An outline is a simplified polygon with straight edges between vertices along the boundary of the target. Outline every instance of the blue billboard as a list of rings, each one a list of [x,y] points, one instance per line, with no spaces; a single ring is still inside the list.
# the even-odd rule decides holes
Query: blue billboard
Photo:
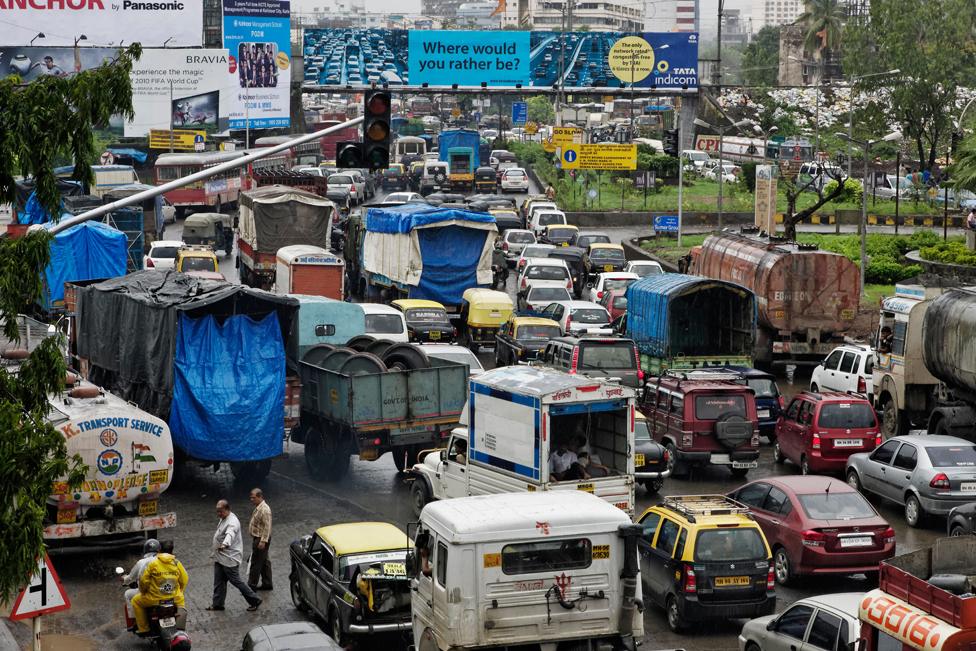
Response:
[[[223,31],[224,45],[229,55],[229,91],[232,95],[229,111],[229,126],[233,129],[256,128],[287,128],[290,124],[290,0],[223,0]]]
[[[450,86],[525,87],[605,88],[647,88],[667,90],[695,90],[698,86],[698,33],[549,32],[429,30],[353,29],[305,29],[303,42],[304,80],[307,85],[365,86],[376,84],[442,87]]]

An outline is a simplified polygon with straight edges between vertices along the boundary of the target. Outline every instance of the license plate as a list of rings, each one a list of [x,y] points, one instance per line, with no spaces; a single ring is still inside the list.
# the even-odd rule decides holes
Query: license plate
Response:
[[[758,461],[745,462],[737,461],[733,461],[731,464],[732,468],[758,468]]]
[[[175,627],[176,623],[175,617],[168,617],[164,618],[160,618],[159,623],[160,627],[164,628]]]
[[[871,536],[858,536],[856,537],[848,537],[840,538],[840,547],[844,548],[868,546],[873,545],[873,540]]]
[[[564,242],[560,244],[562,245],[560,246],[566,247],[570,246],[568,242]]]
[[[959,489],[963,492],[976,492],[976,482],[962,482]]]
[[[147,500],[139,503],[138,511],[140,516],[147,516],[156,515],[158,511],[158,500]]]
[[[860,447],[862,443],[861,439],[835,439],[834,442],[834,447],[837,448],[856,447]]]
[[[433,340],[438,340],[442,337],[440,331],[431,331],[430,334],[430,339]]]
[[[635,453],[635,466],[640,467],[645,465],[645,455],[642,453]]]
[[[594,485],[591,483],[582,483],[577,485],[578,490],[590,493],[594,493]]]
[[[604,265],[604,271],[607,272],[612,272],[614,267],[612,266],[614,265]]]
[[[491,311],[490,314],[491,317],[495,318],[499,318],[501,317],[501,313],[498,311]]]
[[[750,578],[747,576],[736,576],[732,577],[715,577],[715,587],[746,586],[750,585]]]
[[[757,414],[758,418],[769,418],[770,416],[770,410],[766,409],[760,409],[762,410],[757,410]]]

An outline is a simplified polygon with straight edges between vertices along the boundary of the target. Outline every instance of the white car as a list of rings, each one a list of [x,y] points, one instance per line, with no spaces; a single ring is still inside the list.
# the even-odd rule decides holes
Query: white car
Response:
[[[531,231],[523,229],[508,229],[500,236],[500,246],[505,255],[509,265],[514,265],[517,260],[526,246],[535,244],[536,240],[535,236]]]
[[[389,305],[374,303],[360,303],[365,315],[365,332],[379,339],[387,339],[397,343],[410,343],[404,313]]]
[[[176,208],[164,197],[162,200],[162,207],[163,221],[164,225],[176,223]]]
[[[570,290],[564,287],[551,287],[531,286],[523,292],[519,292],[517,299],[517,306],[520,312],[539,312],[549,305],[554,302],[561,302],[573,300]]]
[[[530,287],[564,287],[570,291],[573,287],[573,281],[566,262],[560,259],[540,258],[529,258],[527,264],[520,274],[517,286],[519,291],[526,290]]]
[[[566,225],[568,222],[564,212],[557,210],[540,210],[534,212],[528,226],[535,234],[537,238],[541,237],[545,232],[546,227],[552,225]]]
[[[426,199],[421,194],[413,192],[395,192],[386,196],[383,200],[384,203],[427,203]]]
[[[521,168],[509,168],[502,173],[500,187],[502,192],[511,191],[520,192],[529,190],[529,182],[526,172]]]
[[[866,345],[844,344],[831,351],[824,361],[813,370],[810,383],[810,390],[816,392],[822,390],[861,394],[873,401],[873,380],[872,382],[874,352],[872,348]]]
[[[596,303],[603,298],[604,291],[622,291],[633,282],[640,278],[636,273],[628,272],[605,272],[597,275],[595,280],[592,284],[588,284],[586,289],[583,294],[583,299]]]
[[[700,174],[703,172],[706,165],[711,159],[708,153],[698,150],[685,150],[681,152],[681,157],[689,162],[685,166],[685,171],[695,172]]]
[[[736,172],[736,165],[724,161],[722,166],[723,170],[722,178],[725,183],[735,183],[737,179]],[[717,180],[718,174],[718,165],[716,164],[713,168],[704,172],[704,179]]]
[[[653,275],[659,275],[665,272],[659,263],[651,260],[633,260],[626,263],[623,271],[636,274],[640,278]]]
[[[469,377],[475,377],[485,371],[477,356],[467,347],[456,344],[422,344],[422,350],[430,357],[447,360],[453,362],[465,364],[469,366]]]
[[[739,651],[779,651],[848,649],[850,644],[860,638],[859,605],[864,597],[863,593],[848,592],[809,597],[796,601],[781,613],[752,619],[744,625],[738,639]],[[879,648],[903,648],[903,644],[899,641]]]
[[[327,170],[319,167],[302,167],[295,170],[299,173],[305,174],[313,176],[327,176]]]
[[[342,173],[329,176],[327,183],[328,186],[337,186],[346,189],[349,193],[350,200],[355,205],[363,202],[365,195],[365,184],[357,184],[355,178],[350,174]]]
[[[144,256],[144,268],[149,269],[166,270],[175,268],[175,261],[177,253],[181,248],[186,246],[184,242],[176,240],[159,240],[152,243],[149,253]]]
[[[549,253],[556,248],[554,245],[533,243],[535,244],[526,244],[523,248],[516,261],[515,267],[516,273],[520,275],[529,259],[534,258],[544,258],[548,257]]]
[[[563,301],[551,303],[542,310],[540,317],[551,319],[559,323],[564,334],[573,336],[585,334],[594,335],[613,335],[609,313],[604,307],[589,301]]]

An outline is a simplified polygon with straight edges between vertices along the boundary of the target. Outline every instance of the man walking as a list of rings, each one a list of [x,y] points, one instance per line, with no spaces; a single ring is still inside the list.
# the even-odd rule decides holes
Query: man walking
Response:
[[[211,555],[214,559],[214,586],[212,604],[205,609],[209,611],[223,611],[226,594],[226,588],[228,581],[238,589],[249,605],[246,611],[255,611],[262,601],[240,577],[239,568],[243,558],[243,543],[240,523],[236,515],[232,513],[229,503],[222,499],[216,503],[216,512],[220,521],[213,538]]]
[[[248,581],[249,587],[253,590],[273,590],[271,565],[269,555],[269,551],[272,523],[272,514],[260,488],[253,488],[249,498],[255,508],[249,523],[249,533],[252,538],[252,548]],[[261,585],[258,585],[259,576],[261,580]]]

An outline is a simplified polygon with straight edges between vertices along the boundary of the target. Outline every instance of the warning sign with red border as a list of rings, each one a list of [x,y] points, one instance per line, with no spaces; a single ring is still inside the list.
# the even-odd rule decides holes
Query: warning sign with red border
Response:
[[[21,591],[13,605],[9,620],[19,620],[26,619],[65,610],[70,608],[70,601],[46,552],[38,561],[38,566],[28,585]]]

